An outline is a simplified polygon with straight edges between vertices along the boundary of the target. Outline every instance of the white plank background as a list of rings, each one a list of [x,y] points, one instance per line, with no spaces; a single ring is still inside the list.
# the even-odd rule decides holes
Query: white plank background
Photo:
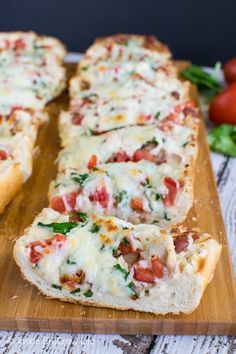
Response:
[[[54,354],[104,354],[108,353],[115,354],[132,354],[136,353],[165,354],[211,354],[215,353],[224,354],[228,353],[231,354],[236,353],[236,336],[145,336],[141,335],[133,336],[109,335],[102,335],[62,333],[36,333],[12,331],[0,331],[0,354],[39,354],[43,353]],[[212,165],[216,177],[222,210],[224,219],[235,272],[236,275],[236,158],[228,158],[215,153],[211,153]],[[71,53],[68,57],[68,61],[77,61],[79,57],[76,53]]]

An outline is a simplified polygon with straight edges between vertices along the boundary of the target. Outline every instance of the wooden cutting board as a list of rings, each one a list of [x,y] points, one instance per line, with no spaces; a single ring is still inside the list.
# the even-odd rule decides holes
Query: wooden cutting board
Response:
[[[47,194],[49,183],[56,175],[56,169],[55,160],[60,147],[57,126],[57,122],[59,111],[66,108],[69,96],[65,93],[47,107],[50,114],[50,121],[42,127],[38,139],[34,162],[34,171],[32,176],[0,218],[1,237],[0,258],[0,329],[43,331],[54,331],[135,334],[232,334],[236,335],[236,301],[235,284],[225,230],[223,222],[215,183],[210,161],[209,152],[206,141],[206,135],[203,121],[201,122],[199,138],[199,153],[196,166],[195,193],[196,199],[193,207],[185,223],[190,226],[199,226],[201,230],[211,233],[224,247],[212,281],[207,288],[200,305],[196,311],[189,315],[172,315],[158,316],[131,311],[119,311],[71,304],[49,299],[39,293],[37,289],[22,278],[21,274],[12,257],[12,250],[14,241],[33,220],[43,207],[47,206]],[[70,64],[67,69],[69,77],[74,71],[75,65]],[[186,66],[186,62],[178,62],[178,67]]]

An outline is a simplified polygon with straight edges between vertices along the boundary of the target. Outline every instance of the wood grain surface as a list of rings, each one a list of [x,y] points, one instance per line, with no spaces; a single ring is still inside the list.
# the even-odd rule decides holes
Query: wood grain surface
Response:
[[[54,162],[59,148],[59,142],[57,128],[57,119],[60,109],[65,108],[69,97],[65,94],[49,105],[50,121],[40,131],[35,157],[34,173],[22,190],[0,218],[1,231],[0,266],[0,296],[1,300],[0,313],[0,329],[11,329],[41,331],[109,333],[138,334],[158,334],[162,333],[173,334],[236,334],[236,328],[235,287],[226,236],[210,161],[208,148],[206,142],[204,123],[201,123],[199,138],[200,147],[196,171],[195,188],[196,201],[190,213],[186,222],[190,226],[198,226],[203,230],[214,235],[223,246],[223,251],[212,282],[208,287],[198,309],[190,315],[175,315],[157,316],[130,311],[118,311],[107,309],[101,309],[64,303],[56,300],[48,300],[33,287],[23,280],[17,267],[12,259],[12,249],[14,241],[32,221],[34,217],[47,203],[47,193],[49,183],[56,175],[56,166]],[[72,65],[69,71],[73,71]]]

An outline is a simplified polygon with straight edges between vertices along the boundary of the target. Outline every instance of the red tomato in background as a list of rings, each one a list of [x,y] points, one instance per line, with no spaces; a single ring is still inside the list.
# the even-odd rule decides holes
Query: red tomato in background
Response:
[[[236,57],[229,60],[225,63],[223,67],[224,75],[225,79],[228,84],[230,84],[234,82],[236,82]]]
[[[209,111],[209,116],[212,121],[216,124],[224,124],[222,123],[236,124],[236,82],[235,82],[213,98],[210,104]]]

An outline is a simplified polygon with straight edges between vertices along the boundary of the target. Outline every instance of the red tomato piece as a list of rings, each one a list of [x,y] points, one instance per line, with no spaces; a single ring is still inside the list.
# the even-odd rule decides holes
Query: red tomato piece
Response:
[[[70,210],[74,210],[75,208],[76,203],[76,199],[79,193],[77,192],[72,192],[66,195],[67,204],[68,203],[70,207]]]
[[[42,247],[42,248],[46,247],[46,245],[40,241],[34,241],[36,242],[32,242],[30,246],[30,262],[35,264],[39,262],[42,259],[43,255],[43,254],[35,250],[35,247],[38,246]]]
[[[65,242],[66,240],[66,236],[62,234],[56,234],[53,239],[51,244],[53,248],[54,247],[57,248],[61,248]]]
[[[10,40],[6,39],[5,41],[5,45],[6,49],[10,49],[11,45],[11,44]]]
[[[137,150],[136,150],[133,156],[133,161],[136,162],[140,161],[141,160],[146,160],[151,162],[155,162],[155,156],[154,156],[148,151],[139,149]]]
[[[22,39],[17,39],[15,42],[15,49],[18,49],[16,50],[20,49],[24,49],[26,45],[25,46],[25,41]]]
[[[223,67],[224,75],[225,79],[228,84],[230,84],[236,81],[236,57],[229,60],[225,63]]]
[[[127,239],[126,243],[125,240],[122,240],[118,248],[120,252],[121,255],[126,255],[133,252],[132,246],[130,241]]]
[[[105,186],[103,186],[100,190],[96,190],[96,192],[92,195],[89,196],[89,199],[92,201],[99,202],[99,203],[103,208],[107,208],[108,206],[109,198],[109,194],[108,194]]]
[[[224,124],[222,123],[236,124],[236,103],[235,105],[236,99],[236,82],[235,82],[225,89],[220,93],[213,98],[210,104],[209,111],[209,115],[211,120],[216,124]]]
[[[138,212],[142,212],[144,211],[143,206],[143,202],[142,198],[140,198],[136,197],[137,198],[133,198],[131,201],[131,205],[132,209]]]
[[[169,177],[165,177],[164,180],[164,184],[167,188],[168,190],[168,194],[164,197],[163,202],[165,206],[173,206],[176,198],[177,192],[178,191],[177,184],[173,179]]]
[[[152,270],[151,269],[142,267],[137,265],[137,266],[134,267],[134,276],[133,276],[135,280],[142,282],[150,283],[154,283],[155,281],[155,277]]]
[[[63,198],[60,196],[55,196],[51,198],[50,203],[50,207],[55,210],[59,212],[65,212],[66,209],[64,203]]]
[[[118,162],[126,162],[130,160],[129,157],[126,152],[120,151],[122,152],[118,152],[115,159],[117,163]]]
[[[0,160],[6,160],[8,156],[7,152],[4,150],[0,150]]]
[[[181,235],[177,236],[174,240],[174,244],[176,253],[179,253],[187,248],[189,244],[188,237],[187,235]]]
[[[97,156],[96,155],[92,155],[90,158],[89,162],[88,163],[87,167],[90,169],[94,168],[97,164]]]
[[[84,115],[82,115],[78,113],[79,114],[74,114],[72,118],[72,123],[75,125],[81,125],[81,123],[84,117],[82,116]]]
[[[151,260],[152,270],[155,276],[156,277],[160,279],[163,278],[164,274],[164,266],[159,257],[157,256],[152,256]]]

